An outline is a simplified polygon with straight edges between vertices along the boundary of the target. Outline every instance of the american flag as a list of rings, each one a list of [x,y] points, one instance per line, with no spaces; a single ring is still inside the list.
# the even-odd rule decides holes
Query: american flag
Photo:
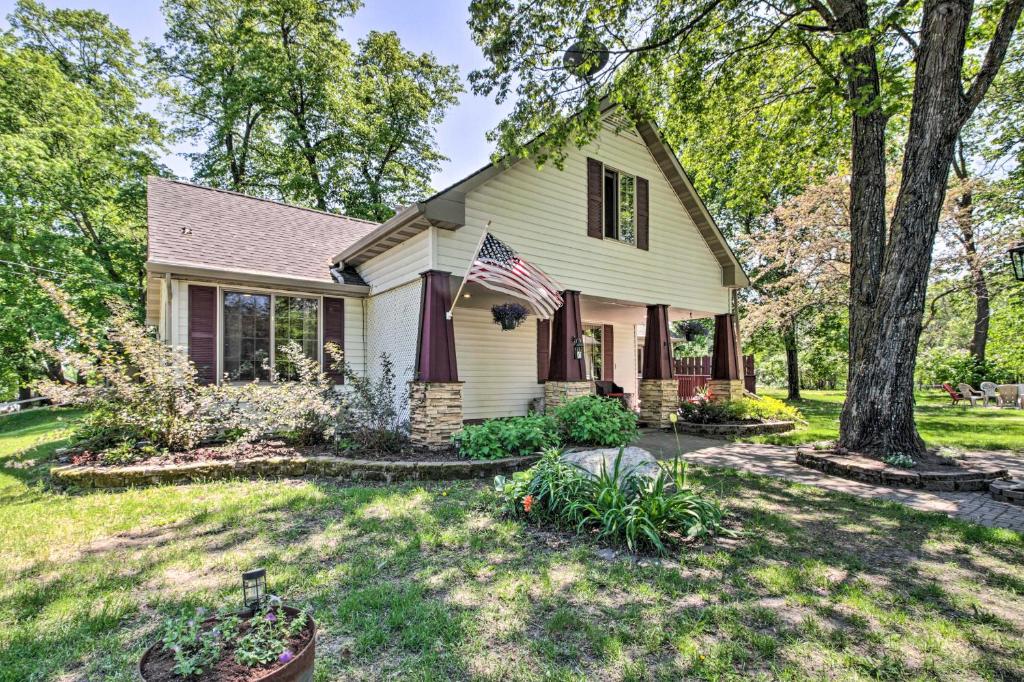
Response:
[[[509,247],[489,233],[487,233],[466,276],[466,281],[475,281],[490,289],[526,299],[530,302],[539,318],[548,319],[563,303],[558,287],[546,274],[520,257]]]

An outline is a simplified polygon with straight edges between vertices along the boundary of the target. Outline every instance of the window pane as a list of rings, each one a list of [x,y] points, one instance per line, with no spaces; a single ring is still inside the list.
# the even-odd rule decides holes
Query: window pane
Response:
[[[277,372],[282,379],[296,379],[296,371],[281,349],[291,341],[296,342],[302,349],[305,355],[312,359],[318,359],[318,299],[297,297],[277,296],[275,300],[275,363]]]
[[[603,327],[595,325],[585,325],[583,334],[586,375],[586,380],[601,380],[603,375],[602,372],[603,358],[602,347],[602,335]]]
[[[622,174],[619,180],[619,194],[620,198],[619,207],[619,239],[624,242],[635,245],[635,180],[633,176]]]
[[[604,177],[604,234],[606,238],[617,239],[617,217],[618,193],[617,188],[618,180],[616,171],[606,169]]]
[[[270,296],[235,292],[224,292],[224,330],[223,351],[224,371],[229,380],[269,379],[268,365],[270,346]]]

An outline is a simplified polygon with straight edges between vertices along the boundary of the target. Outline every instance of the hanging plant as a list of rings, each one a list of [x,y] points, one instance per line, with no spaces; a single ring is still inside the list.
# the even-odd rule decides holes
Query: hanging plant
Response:
[[[700,321],[691,319],[679,323],[678,331],[685,341],[690,342],[707,335],[707,330]]]
[[[528,312],[525,307],[517,303],[504,303],[506,304],[495,305],[491,308],[494,322],[501,325],[502,330],[507,331],[514,330],[526,319]]]

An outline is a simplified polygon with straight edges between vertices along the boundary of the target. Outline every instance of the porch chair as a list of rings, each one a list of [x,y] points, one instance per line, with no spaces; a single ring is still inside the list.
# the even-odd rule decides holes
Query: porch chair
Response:
[[[622,387],[609,380],[598,380],[594,382],[595,384],[596,394],[601,397],[618,399],[628,410],[630,407],[627,395]]]
[[[1004,385],[1000,385],[996,387],[1000,406],[1011,406],[1020,410],[1024,405],[1023,400],[1020,394],[1020,387],[1016,384],[1008,384]]]
[[[968,401],[973,408],[977,401],[981,401],[984,406],[986,398],[983,393],[974,389],[969,385],[965,383],[959,383],[957,388],[963,399]]]
[[[954,406],[958,405],[960,401],[964,399],[962,395],[955,390],[949,383],[943,383],[942,388],[950,397],[952,401],[952,405]]]
[[[980,382],[980,389],[985,398],[984,401],[986,407],[990,398],[995,402],[997,406],[1002,406],[1003,400],[999,393],[997,391],[997,386],[992,382]]]

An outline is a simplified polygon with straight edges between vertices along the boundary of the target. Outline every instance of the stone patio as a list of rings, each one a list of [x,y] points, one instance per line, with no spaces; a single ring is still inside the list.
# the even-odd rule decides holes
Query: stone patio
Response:
[[[990,527],[1003,528],[1024,532],[1024,507],[993,500],[987,492],[941,492],[883,487],[831,476],[800,466],[796,461],[796,447],[729,442],[680,434],[678,441],[672,432],[645,429],[633,444],[649,451],[660,459],[670,459],[681,451],[685,460],[701,465],[732,468],[758,474],[783,478],[801,483],[868,498],[896,501],[919,510],[937,512]],[[1015,479],[1024,478],[1024,458],[1011,452],[968,453],[965,458],[1006,468]]]

